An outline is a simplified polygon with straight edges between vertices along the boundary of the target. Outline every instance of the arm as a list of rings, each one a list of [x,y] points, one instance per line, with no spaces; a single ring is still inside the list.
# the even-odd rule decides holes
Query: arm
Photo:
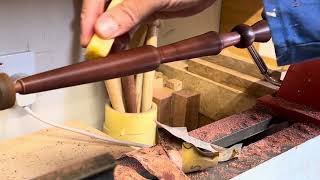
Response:
[[[123,2],[105,12],[104,13],[105,0],[84,0],[81,15],[81,44],[85,47],[88,43],[94,33],[97,33],[102,39],[108,39],[117,37],[129,31],[142,22],[147,22],[156,19],[165,19],[169,18],[190,16],[199,13],[213,4],[216,0],[123,0]]]
[[[269,25],[271,29],[273,41],[275,45],[276,53],[277,57],[278,65],[285,65],[297,63],[307,60],[311,60],[320,59],[320,0],[298,0],[300,1],[286,0],[279,1],[271,0],[263,0],[264,2],[266,17],[268,21]]]

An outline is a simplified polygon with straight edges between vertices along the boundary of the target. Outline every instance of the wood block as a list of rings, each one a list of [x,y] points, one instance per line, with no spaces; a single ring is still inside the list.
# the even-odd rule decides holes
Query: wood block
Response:
[[[153,102],[158,105],[156,106],[158,107],[157,118],[158,121],[164,124],[169,125],[171,117],[172,101],[172,95],[173,91],[171,89],[165,88],[156,88],[155,90],[154,88],[153,98]]]
[[[199,58],[196,58],[188,61],[188,71],[204,77],[214,81],[225,85],[245,92],[251,95],[256,97],[260,97],[264,95],[271,94],[277,91],[278,87],[258,78],[248,75],[232,69],[228,68],[203,60]]]
[[[183,86],[182,85],[182,81],[175,79],[170,79],[166,81],[166,85],[165,86],[173,90],[174,91],[178,91],[182,90]]]
[[[213,121],[215,121],[210,118],[200,113],[199,112],[198,128],[202,127],[209,124],[213,122]]]
[[[158,71],[156,71],[155,74],[155,79],[159,78],[163,78],[163,73]]]
[[[153,88],[155,89],[159,88],[163,88],[164,86],[164,82],[162,77],[160,78],[155,78],[153,82]]]
[[[200,105],[200,94],[194,91],[186,89],[179,91],[173,93],[173,102],[172,106],[173,110],[172,121],[171,125],[175,127],[179,127],[186,126],[188,130],[189,131],[197,128],[198,126],[198,117]]]
[[[163,73],[170,78],[175,78],[181,80],[185,89],[190,89],[200,93],[200,112],[204,115],[212,119],[212,120],[216,120],[241,112],[254,106],[256,99],[255,97],[247,94],[246,92],[224,85],[190,72],[186,70],[186,64],[183,62],[176,62],[172,63],[162,64],[159,69]]]
[[[248,62],[243,60],[231,57],[224,55],[222,55],[223,53],[222,54],[214,56],[210,56],[202,57],[201,59],[218,65],[235,70],[242,73],[261,79],[263,79],[263,77],[260,72],[256,65],[254,64],[252,60],[250,59],[252,62]],[[270,71],[274,77],[279,78],[281,74],[281,67],[277,67],[269,66],[268,67]]]

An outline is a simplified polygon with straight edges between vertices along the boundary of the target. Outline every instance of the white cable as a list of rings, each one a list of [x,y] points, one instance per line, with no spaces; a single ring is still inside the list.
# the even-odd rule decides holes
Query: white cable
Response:
[[[103,136],[91,133],[90,132],[78,129],[65,126],[52,122],[47,121],[41,118],[30,109],[29,107],[25,106],[24,109],[27,113],[36,119],[46,124],[62,129],[69,131],[87,136],[93,138],[103,141],[103,142],[112,143],[124,145],[139,147],[150,147],[146,145],[138,143],[123,141],[115,139],[108,137]]]

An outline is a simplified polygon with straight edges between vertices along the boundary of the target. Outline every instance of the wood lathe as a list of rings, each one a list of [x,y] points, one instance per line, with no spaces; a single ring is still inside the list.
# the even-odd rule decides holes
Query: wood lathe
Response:
[[[235,27],[232,32],[220,34],[212,31],[195,37],[157,48],[149,45],[124,51],[110,55],[110,56],[93,61],[86,61],[26,77],[13,82],[9,79],[11,78],[5,74],[0,74],[0,110],[8,109],[13,106],[15,102],[15,93],[26,94],[34,93],[73,86],[100,81],[151,71],[157,69],[160,64],[189,59],[203,56],[216,55],[220,53],[223,49],[231,46],[235,46],[241,48],[246,48],[251,46],[253,42],[266,42],[270,40],[271,36],[270,30],[266,21],[262,20],[252,26],[244,25],[240,25]]]
[[[320,61],[315,61],[294,65],[289,68],[288,73],[283,82],[279,82],[271,77],[266,66],[252,45],[253,42],[267,42],[271,37],[270,30],[266,21],[262,20],[252,26],[242,25],[236,26],[231,33],[222,33],[210,32],[172,44],[160,47],[147,46],[123,51],[95,61],[86,61],[26,77],[13,82],[7,74],[0,74],[0,110],[8,109],[14,105],[16,93],[27,94],[45,91],[126,76],[154,70],[158,68],[160,64],[204,56],[217,55],[225,48],[232,46],[248,49],[260,71],[269,82],[279,86],[281,84],[279,91],[273,96],[263,96],[253,108],[239,114],[233,115],[194,130],[189,133],[194,137],[224,147],[228,147],[238,143],[245,143],[242,153],[237,159],[221,163],[203,173],[195,173],[188,175],[192,179],[229,179],[242,174],[243,179],[253,178],[256,173],[272,174],[269,166],[260,166],[260,168],[254,168],[264,162],[300,145],[298,149],[310,149],[310,144],[320,142],[316,136],[320,135],[320,106],[319,101],[320,93],[314,93],[320,91],[319,81],[320,77]],[[71,173],[70,177],[74,177],[74,171],[83,172],[82,166],[89,171],[89,176],[103,165],[99,164],[91,171],[84,164],[79,168],[64,168],[56,173],[47,175],[39,179],[57,179],[64,173]],[[288,151],[289,159],[301,157],[301,151]],[[275,168],[282,165],[285,169],[287,165],[280,162],[289,162],[274,158],[273,163]],[[308,154],[302,154],[308,158],[320,158],[319,155],[312,157]],[[125,160],[120,159],[117,164],[125,164]],[[165,167],[163,172],[170,172],[173,170]],[[301,144],[311,139],[309,144]],[[96,161],[101,163],[101,157]],[[137,163],[130,166],[136,167]],[[150,151],[158,147],[152,147]],[[120,173],[126,174],[126,170]]]

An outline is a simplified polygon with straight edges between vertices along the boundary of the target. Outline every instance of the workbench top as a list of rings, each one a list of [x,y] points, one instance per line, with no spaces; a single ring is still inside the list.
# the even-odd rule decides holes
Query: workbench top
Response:
[[[32,179],[59,170],[64,167],[68,167],[93,158],[99,156],[106,154],[111,154],[115,160],[125,153],[133,150],[131,147],[109,144],[78,134],[55,128],[49,128],[29,135],[10,140],[0,143],[0,179]],[[100,135],[104,135],[104,133],[77,121],[73,121],[68,123],[69,126],[78,128],[92,132]]]

